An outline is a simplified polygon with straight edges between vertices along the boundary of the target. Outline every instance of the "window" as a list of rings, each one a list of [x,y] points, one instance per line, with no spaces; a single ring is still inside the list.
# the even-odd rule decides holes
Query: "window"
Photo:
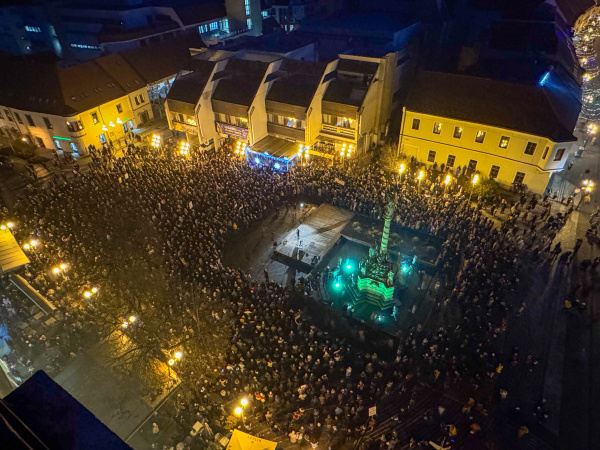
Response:
[[[549,151],[550,146],[546,146],[546,147],[543,153],[542,158],[544,160],[545,160]]]
[[[126,133],[130,130],[128,128],[128,124],[126,123],[124,123],[122,124],[124,133]]]
[[[13,121],[13,119],[11,115],[9,110],[7,109],[3,110],[5,111],[6,116],[8,120]]]
[[[78,132],[83,130],[84,128],[82,123],[80,119],[75,121],[68,121],[66,122],[68,131],[71,132]]]
[[[442,127],[441,123],[435,122],[434,121],[433,132],[435,134],[440,134],[441,132]]]
[[[123,111],[122,105],[121,104],[117,104],[116,107],[118,113],[122,113]]]
[[[420,119],[416,118],[413,118],[412,125],[412,129],[415,130],[419,130],[420,124]]]
[[[43,117],[43,120],[47,129],[53,129],[53,127],[50,121],[47,117]]]
[[[229,28],[228,19],[223,19],[223,30],[227,32],[229,31]]]
[[[453,137],[456,138],[460,139],[462,136],[463,128],[461,127],[456,126],[454,130],[454,132]]]
[[[90,50],[99,50],[100,48],[100,47],[92,45],[82,44],[75,44],[73,43],[69,45],[73,48],[83,49]]]
[[[91,116],[94,124],[98,124],[99,122],[97,113],[93,112],[95,113],[91,113]]]
[[[536,149],[537,145],[537,144],[532,142],[528,142],[525,149],[524,153],[527,155],[533,155]]]
[[[216,22],[212,22],[214,23],[210,23],[209,27],[211,31],[217,30],[218,28],[218,23]]]
[[[107,142],[105,134],[100,134],[99,137],[99,139],[102,144],[106,144]]]
[[[14,114],[18,122],[18,123],[23,124],[23,122],[19,114],[15,112]]]
[[[429,150],[428,155],[427,161],[432,163],[435,162],[436,152],[437,151]]]
[[[75,143],[71,142],[70,143],[71,150],[75,153],[79,152],[78,151],[77,145]]]
[[[523,183],[525,177],[525,173],[521,172],[517,172],[515,177],[514,182],[515,184],[519,184]]]
[[[502,136],[499,143],[499,147],[505,149],[507,148],[510,140],[510,138],[505,136]]]
[[[26,114],[26,118],[28,122],[29,125],[35,127],[35,124],[31,115]]]
[[[446,166],[450,168],[454,167],[455,161],[455,155],[449,155],[447,159],[447,161]]]
[[[564,154],[565,150],[564,148],[560,148],[562,149],[558,149],[555,155],[554,160],[555,161],[560,161],[562,158]]]
[[[468,171],[469,175],[473,173],[476,169],[477,165],[477,161],[475,160],[470,160],[468,164]]]
[[[247,28],[250,29],[252,28],[252,21],[249,17],[247,20]]]
[[[25,26],[26,31],[31,32],[37,33],[41,33],[41,29],[40,27],[30,26]]]
[[[54,143],[57,149],[62,150],[62,146],[60,141],[58,140],[54,140]]]
[[[263,18],[267,18],[269,14],[268,11],[269,10],[265,10],[261,12]]]
[[[492,165],[491,168],[489,175],[490,180],[491,179],[496,179],[498,176],[498,172],[499,174],[500,167],[495,165]]]
[[[476,137],[475,142],[479,143],[483,143],[485,138],[486,132],[482,131],[478,131]]]
[[[143,94],[140,94],[134,98],[135,100],[136,105],[140,106],[139,105],[144,103],[145,101]]]
[[[245,8],[245,13],[248,17],[250,14],[250,7],[249,0],[244,0]]]
[[[37,145],[40,147],[45,148],[44,142],[42,138],[38,137],[36,137]]]

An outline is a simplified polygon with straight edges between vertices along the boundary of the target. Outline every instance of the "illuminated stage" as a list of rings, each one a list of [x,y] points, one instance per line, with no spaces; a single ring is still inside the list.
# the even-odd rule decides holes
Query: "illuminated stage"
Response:
[[[308,274],[339,239],[342,231],[354,216],[354,212],[335,207],[327,204],[323,204],[310,213],[303,222],[291,229],[285,236],[283,240],[275,249],[273,259],[295,268],[300,271]]]

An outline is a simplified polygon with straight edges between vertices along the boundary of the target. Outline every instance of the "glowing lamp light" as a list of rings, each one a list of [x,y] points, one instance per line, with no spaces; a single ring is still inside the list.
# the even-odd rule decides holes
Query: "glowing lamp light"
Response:
[[[417,179],[420,180],[423,178],[424,174],[424,172],[423,171],[419,171]]]
[[[61,263],[59,267],[60,267],[61,270],[63,270],[67,269],[67,264],[63,263]]]
[[[130,316],[128,320],[129,320],[130,323],[132,323],[136,322],[137,318],[137,317],[133,315],[131,316]]]
[[[234,413],[238,416],[240,416],[241,415],[243,411],[241,407],[239,407],[239,406],[235,408]]]
[[[339,288],[340,287],[340,283],[336,283],[335,286],[337,288]]]
[[[116,121],[117,123],[118,124],[122,124],[122,120],[119,118],[118,117]]]
[[[402,272],[406,272],[408,271],[408,267],[406,265],[402,265],[401,268]]]
[[[57,274],[61,271],[60,270],[58,267],[54,267],[53,269],[53,273],[56,274]]]
[[[175,361],[174,359],[169,359],[168,362],[169,365],[172,366],[174,365]]]
[[[25,250],[29,250],[30,246],[30,245],[31,244],[27,243],[23,245],[23,247]]]
[[[38,241],[34,239],[33,238],[30,242],[30,244],[32,247],[36,247],[38,245]]]
[[[181,359],[183,355],[181,351],[177,351],[174,355],[176,359]]]
[[[5,225],[1,225],[0,228],[0,230],[6,230],[7,228],[7,226]]]
[[[256,164],[260,164],[261,162],[262,161],[258,158],[255,158],[255,162]]]
[[[83,296],[87,299],[89,299],[92,295],[93,294],[89,291],[85,291],[83,294]]]
[[[353,269],[351,268],[353,267],[349,264],[345,267],[349,270]]]
[[[281,168],[281,165],[279,163],[275,163],[274,166],[275,169],[277,170]]]
[[[479,175],[477,174],[475,174],[472,181],[474,185],[478,183],[479,179]]]
[[[538,84],[541,86],[541,87],[545,85],[549,78],[550,74],[550,72],[546,72],[541,78]]]
[[[14,223],[13,222],[9,222],[5,225],[10,229],[12,229],[14,227]]]
[[[122,327],[125,328],[127,328],[129,324],[130,323],[126,321],[122,323]]]
[[[98,288],[97,287],[93,287],[91,290],[94,294],[98,292]]]
[[[242,398],[240,404],[244,407],[248,405],[248,399],[246,398]]]
[[[447,185],[449,184],[451,180],[451,176],[449,175],[448,174],[445,178],[444,184],[445,183]]]

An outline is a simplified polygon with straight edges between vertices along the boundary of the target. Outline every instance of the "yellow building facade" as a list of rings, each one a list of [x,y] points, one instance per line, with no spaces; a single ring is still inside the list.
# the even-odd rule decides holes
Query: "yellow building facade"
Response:
[[[492,178],[503,185],[524,184],[530,191],[541,194],[545,191],[552,173],[562,170],[569,155],[576,150],[577,140],[565,129],[550,133],[535,133],[523,131],[535,130],[547,131],[536,122],[527,122],[527,117],[518,117],[518,113],[498,102],[495,107],[507,109],[500,112],[487,113],[485,109],[494,107],[489,98],[456,98],[452,100],[456,91],[452,92],[453,83],[448,83],[439,90],[449,89],[447,106],[430,100],[441,100],[444,94],[440,91],[440,98],[431,97],[426,91],[421,99],[419,90],[413,90],[403,110],[399,143],[399,153],[415,158],[420,162],[430,165],[435,164],[455,169],[465,167],[485,178]],[[493,126],[488,123],[464,119],[468,117],[478,117],[477,111],[481,111],[481,119],[498,124],[505,120],[508,126]],[[535,106],[524,96],[523,114],[532,114],[526,110]],[[447,113],[454,112],[454,118],[449,114],[432,114],[436,109]],[[472,95],[477,95],[477,86],[475,81]],[[425,89],[426,85],[417,83],[417,88]],[[552,139],[546,135],[554,133],[556,137]],[[485,83],[497,83],[490,80],[484,80]],[[462,76],[450,75],[454,77],[471,78]],[[500,90],[506,87],[501,82]],[[549,113],[540,110],[540,115]],[[541,120],[550,121],[545,116]],[[520,108],[518,104],[511,108]],[[521,121],[524,125],[518,129]]]

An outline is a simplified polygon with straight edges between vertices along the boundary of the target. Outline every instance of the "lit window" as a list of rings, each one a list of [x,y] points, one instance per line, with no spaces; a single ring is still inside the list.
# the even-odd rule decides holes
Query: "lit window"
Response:
[[[39,33],[41,32],[41,28],[40,27],[30,26],[25,26],[26,31],[31,32]]]
[[[55,140],[54,142],[57,149],[62,150],[62,148],[61,144],[59,140]]]
[[[93,45],[83,44],[70,44],[72,48],[84,49],[91,50],[99,50],[99,47]]]
[[[84,128],[82,123],[81,120],[75,120],[77,121],[66,122],[68,131],[71,132],[78,132],[83,130]]]
[[[542,158],[544,160],[545,160],[549,151],[550,147],[548,146],[547,145],[543,153]]]
[[[499,147],[505,149],[507,148],[510,140],[510,138],[505,136],[502,136],[499,143]]]
[[[75,153],[79,152],[78,151],[77,145],[75,143],[71,142],[70,144],[71,150]]]
[[[462,136],[463,129],[464,128],[456,126],[454,132],[454,138],[456,138],[460,139]]]
[[[515,177],[514,182],[516,184],[522,184],[524,180],[525,176],[525,173],[521,172],[517,172]]]
[[[434,121],[433,133],[436,134],[440,134],[441,132],[442,127],[441,123],[435,122]]]
[[[486,132],[482,131],[478,131],[476,137],[475,142],[479,143],[483,143],[485,138]]]
[[[267,18],[268,16],[268,10],[265,10],[261,12],[263,18]]]
[[[491,168],[489,175],[490,180],[491,179],[496,179],[498,176],[498,172],[499,174],[500,167],[495,165],[492,165]]]
[[[525,149],[524,153],[528,155],[533,155],[536,149],[537,145],[537,144],[532,142],[528,142]]]
[[[428,155],[427,161],[432,163],[435,162],[436,152],[432,150],[429,150]]]
[[[249,0],[245,0],[245,12],[248,17],[250,14],[250,7]]]
[[[227,32],[229,31],[229,28],[228,19],[223,19],[223,30]]]
[[[218,23],[216,22],[212,22],[214,23],[210,23],[209,27],[211,31],[217,30],[218,28]]]
[[[558,149],[555,155],[554,160],[555,161],[560,161],[563,157],[565,150],[564,148],[560,148],[562,149]]]
[[[252,28],[252,21],[249,17],[247,20],[247,28],[250,29]]]
[[[447,159],[447,161],[446,166],[450,168],[454,167],[455,161],[455,155],[449,155]]]
[[[91,113],[91,116],[94,124],[98,124],[99,122],[97,113],[93,112],[95,113]]]
[[[420,124],[420,119],[416,118],[413,118],[412,127],[413,130],[419,130]]]

